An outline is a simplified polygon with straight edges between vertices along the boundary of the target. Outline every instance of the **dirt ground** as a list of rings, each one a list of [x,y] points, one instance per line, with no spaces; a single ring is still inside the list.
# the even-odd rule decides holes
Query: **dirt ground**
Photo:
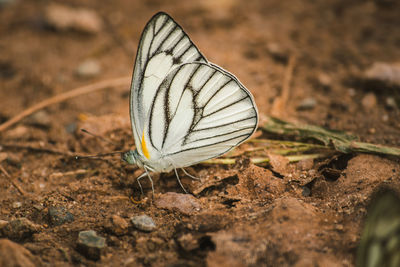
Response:
[[[364,154],[354,154],[319,160],[305,160],[276,168],[252,165],[244,155],[236,165],[196,165],[186,169],[202,181],[191,180],[182,173],[182,182],[191,194],[185,195],[173,174],[154,174],[155,195],[153,201],[150,183],[143,179],[145,197],[141,197],[135,178],[142,172],[122,162],[117,155],[99,160],[87,159],[76,160],[72,154],[92,154],[128,150],[134,146],[129,119],[129,81],[140,35],[147,21],[158,11],[166,11],[181,25],[208,59],[235,74],[254,95],[261,116],[260,125],[274,110],[281,119],[312,124],[353,133],[363,141],[400,148],[400,86],[366,82],[364,72],[377,62],[400,63],[400,5],[398,1],[290,0],[246,1],[230,0],[210,1],[125,1],[58,1],[62,6],[54,6],[52,1],[7,0],[0,3],[0,124],[36,103],[74,88],[112,78],[127,77],[126,84],[70,99],[37,112],[0,134],[0,236],[14,242],[0,241],[0,257],[6,265],[14,261],[23,266],[342,266],[354,266],[356,250],[370,197],[377,187],[384,185],[400,190],[400,159]],[[290,58],[296,58],[290,86],[290,95],[283,109],[273,110],[273,100],[280,96]],[[106,240],[104,247],[88,251],[78,244],[78,233],[91,229]],[[137,215],[148,215],[155,222],[156,228],[149,232],[136,229],[130,220]],[[94,13],[78,16],[78,21],[66,23],[79,11],[51,17],[64,6],[78,11],[84,8]],[[79,128],[84,128],[111,141],[111,144],[81,132]],[[255,138],[272,138],[258,131]],[[321,171],[324,164],[336,175]],[[251,147],[251,143],[245,143],[238,150]]]

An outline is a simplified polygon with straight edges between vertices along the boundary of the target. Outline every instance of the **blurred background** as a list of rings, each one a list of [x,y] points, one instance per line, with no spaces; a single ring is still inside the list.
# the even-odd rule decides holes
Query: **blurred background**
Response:
[[[141,33],[147,21],[158,11],[166,11],[181,25],[205,56],[211,61],[235,74],[254,95],[261,113],[270,114],[339,129],[355,132],[367,140],[387,144],[398,144],[398,139],[393,136],[399,129],[398,111],[399,97],[398,89],[392,89],[396,82],[387,84],[368,83],[369,76],[383,75],[384,82],[399,79],[390,69],[399,58],[400,24],[397,1],[310,1],[302,0],[280,1],[240,1],[236,0],[176,1],[40,1],[2,0],[0,5],[0,47],[0,123],[28,107],[49,97],[95,81],[131,75],[137,47]],[[58,134],[63,134],[61,129],[76,120],[78,113],[105,114],[112,112],[128,112],[128,85],[117,91],[107,90],[78,98],[44,110],[41,114],[49,120]],[[291,57],[295,58],[294,70],[290,84],[290,95],[284,109],[272,110],[272,105],[276,97],[280,96],[288,62]],[[380,62],[386,64],[390,71],[377,70],[367,73]]]

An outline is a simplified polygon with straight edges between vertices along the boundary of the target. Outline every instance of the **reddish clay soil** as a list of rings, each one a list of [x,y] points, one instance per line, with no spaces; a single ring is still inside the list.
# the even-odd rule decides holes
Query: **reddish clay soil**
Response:
[[[354,154],[319,160],[311,160],[279,166],[255,166],[245,156],[235,165],[196,165],[186,169],[202,181],[191,180],[182,173],[182,182],[191,194],[184,195],[173,173],[153,175],[155,194],[153,200],[149,181],[143,178],[145,196],[141,196],[135,179],[142,171],[122,162],[117,155],[99,160],[88,159],[76,160],[71,154],[96,154],[130,149],[134,144],[129,121],[129,77],[126,85],[80,96],[46,108],[0,133],[0,238],[0,263],[9,264],[16,262],[23,266],[339,266],[353,266],[358,243],[370,196],[382,184],[400,190],[400,168],[398,159],[366,154]],[[88,30],[83,25],[62,29],[51,24],[46,16],[51,1],[8,0],[0,2],[0,124],[31,106],[50,97],[81,86],[112,78],[130,76],[141,31],[152,15],[161,10],[170,14],[185,30],[207,58],[235,74],[253,94],[259,110],[262,124],[272,111],[274,99],[280,95],[289,59],[296,56],[288,101],[278,115],[281,119],[301,122],[349,132],[359,136],[362,141],[396,147],[400,147],[400,87],[364,82],[364,71],[377,62],[395,63],[400,61],[400,5],[398,1],[342,1],[338,0],[246,1],[227,0],[219,1],[58,1],[66,7],[91,9],[101,19],[102,27]],[[87,230],[93,230],[107,242],[94,257],[78,245],[78,233]],[[157,226],[152,232],[139,231],[132,225],[131,217],[144,214],[150,216]],[[91,74],[77,75],[78,66],[90,59],[101,69]],[[80,132],[81,127],[111,140],[112,144]],[[299,108],[303,100],[311,98],[315,104]],[[328,165],[333,176],[321,171],[321,165]],[[272,138],[258,132],[255,138]],[[252,147],[248,142],[238,149]],[[54,210],[62,214],[55,219]],[[388,98],[396,101],[388,106]]]

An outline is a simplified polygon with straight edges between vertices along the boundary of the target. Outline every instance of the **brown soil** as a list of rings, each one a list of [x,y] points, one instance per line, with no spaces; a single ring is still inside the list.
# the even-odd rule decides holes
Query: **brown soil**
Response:
[[[0,230],[0,234],[23,246],[3,243],[1,255],[16,253],[16,261],[49,266],[87,265],[92,266],[353,266],[363,220],[370,195],[381,183],[399,189],[400,168],[398,159],[362,154],[347,155],[325,161],[305,161],[273,168],[251,165],[245,158],[235,166],[199,165],[188,168],[189,172],[202,178],[201,182],[182,176],[182,182],[194,195],[195,210],[188,207],[162,208],[152,200],[150,183],[142,179],[146,197],[137,203],[140,194],[135,179],[141,171],[120,161],[117,156],[100,160],[77,160],[65,154],[50,153],[46,150],[95,154],[128,149],[134,145],[128,115],[128,82],[124,88],[111,88],[69,100],[42,110],[2,133],[0,140],[0,163],[9,176],[0,171],[0,219],[9,222],[25,216],[33,225],[25,235]],[[386,106],[386,99],[391,96],[399,102],[399,88],[364,82],[362,73],[375,62],[400,62],[400,6],[398,1],[342,1],[338,0],[294,1],[157,1],[59,1],[68,7],[92,9],[100,16],[105,25],[97,32],[89,34],[76,29],[60,30],[47,26],[44,15],[50,1],[14,1],[0,6],[0,123],[40,101],[83,85],[110,78],[130,75],[141,31],[153,14],[161,10],[166,11],[181,25],[207,58],[235,74],[254,95],[261,117],[271,113],[273,100],[280,94],[289,58],[295,54],[296,60],[289,99],[280,115],[283,119],[303,122],[355,133],[363,141],[400,147],[400,108]],[[98,261],[88,258],[77,246],[78,232],[92,229],[107,240]],[[166,192],[183,193],[173,173],[153,176],[155,187],[155,199],[164,197]],[[133,228],[130,218],[141,213],[152,217],[158,227],[153,232],[142,232]],[[76,68],[87,59],[98,60],[102,73],[85,79],[76,75]],[[64,208],[73,215],[74,220],[57,225],[48,218],[51,207]],[[310,109],[297,110],[299,103],[310,96],[318,103]],[[112,145],[78,131],[84,128],[112,141]],[[321,171],[328,164],[333,176]]]

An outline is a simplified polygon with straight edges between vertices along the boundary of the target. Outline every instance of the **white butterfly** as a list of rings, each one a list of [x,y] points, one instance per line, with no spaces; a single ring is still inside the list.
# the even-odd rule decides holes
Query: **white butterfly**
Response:
[[[137,52],[130,93],[130,117],[136,146],[136,150],[127,152],[123,155],[123,159],[130,164],[136,164],[146,171],[138,179],[147,175],[152,183],[149,172],[168,172],[174,169],[180,183],[176,169],[186,167],[208,159],[220,156],[246,140],[253,134],[257,127],[258,117],[256,105],[251,94],[238,80],[235,76],[221,68],[207,61],[180,26],[166,13],[160,12],[153,16],[144,29]]]

